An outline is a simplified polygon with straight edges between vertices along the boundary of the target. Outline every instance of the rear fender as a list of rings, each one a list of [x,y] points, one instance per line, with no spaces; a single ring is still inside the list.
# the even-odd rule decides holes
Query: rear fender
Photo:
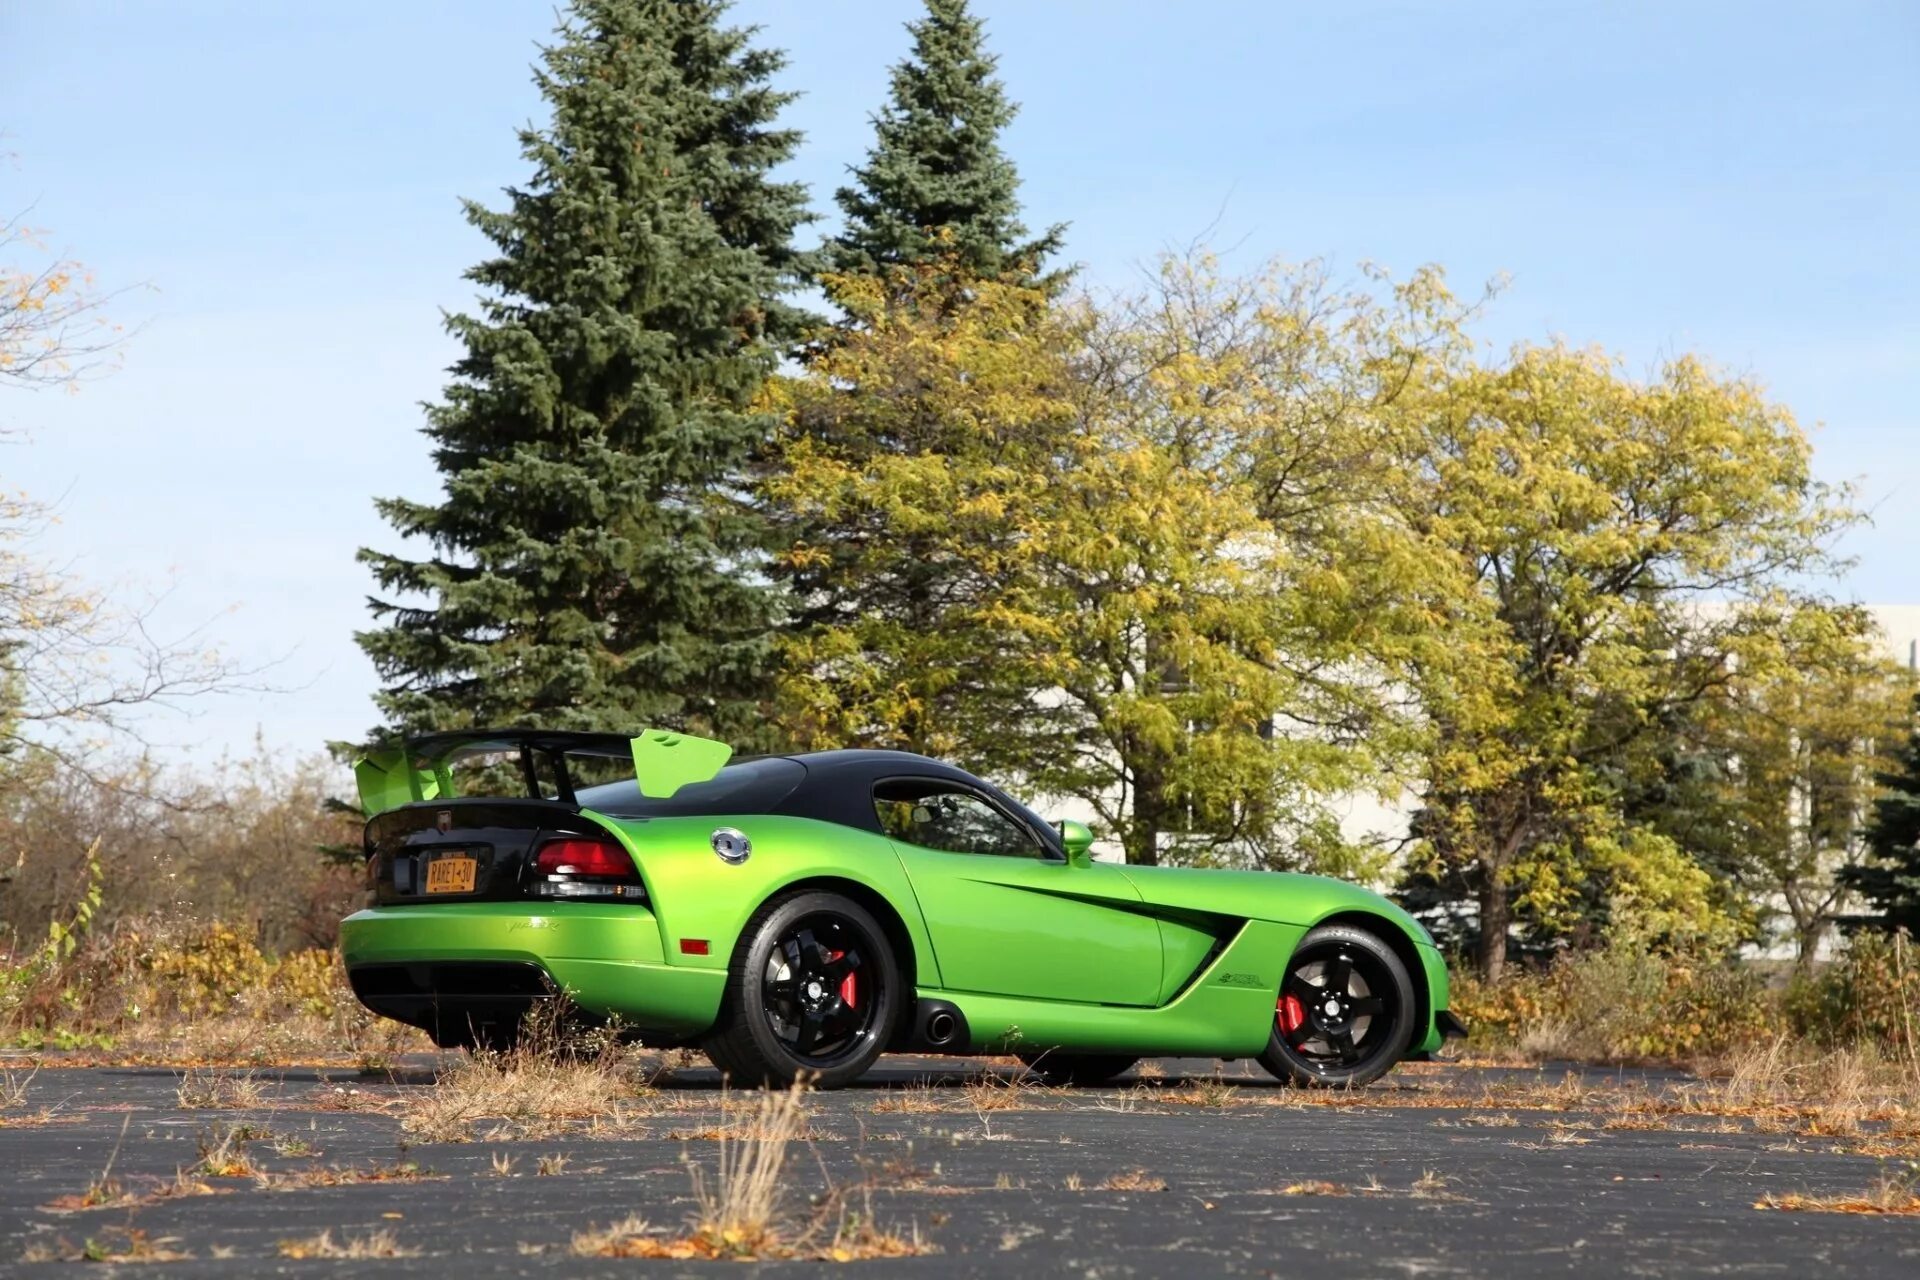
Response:
[[[612,832],[634,857],[660,927],[663,952],[670,965],[725,970],[749,918],[768,899],[813,882],[838,881],[854,884],[890,905],[906,935],[918,984],[938,985],[939,971],[918,904],[897,854],[884,838],[835,824],[783,815],[752,815],[635,819],[583,811],[583,815]],[[747,837],[747,857],[737,863],[718,856],[714,838],[725,830]]]

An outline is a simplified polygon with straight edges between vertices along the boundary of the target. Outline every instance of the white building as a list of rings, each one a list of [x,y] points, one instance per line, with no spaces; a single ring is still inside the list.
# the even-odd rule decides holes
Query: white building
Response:
[[[1398,803],[1386,804],[1371,795],[1355,795],[1337,801],[1343,834],[1354,841],[1404,838],[1415,805],[1411,794]],[[1865,606],[1887,640],[1887,655],[1915,670],[1920,670],[1920,604]],[[1094,828],[1096,836],[1095,856],[1103,860],[1120,861],[1123,857],[1119,845],[1102,831],[1089,806],[1079,801],[1070,800],[1042,805],[1048,816],[1080,819]]]

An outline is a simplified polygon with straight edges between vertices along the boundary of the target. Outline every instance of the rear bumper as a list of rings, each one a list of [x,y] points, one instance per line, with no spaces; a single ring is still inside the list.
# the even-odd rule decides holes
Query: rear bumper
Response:
[[[474,1023],[518,1015],[538,999],[561,991],[586,1012],[612,1017],[635,1029],[684,1036],[708,1029],[717,1016],[727,971],[676,966],[665,963],[657,921],[647,909],[631,904],[463,903],[369,908],[349,916],[341,925],[341,950],[355,992],[373,1012],[424,1027],[437,1036]]]
[[[380,1016],[422,1028],[442,1047],[463,1044],[499,1045],[510,1042],[509,1033],[535,1005],[554,998],[558,990],[538,964],[509,961],[417,961],[401,963],[364,963],[348,968],[349,982],[361,1003]]]

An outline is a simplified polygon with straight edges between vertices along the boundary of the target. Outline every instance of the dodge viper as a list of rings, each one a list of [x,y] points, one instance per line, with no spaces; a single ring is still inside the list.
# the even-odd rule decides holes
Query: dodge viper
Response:
[[[533,1006],[558,997],[655,1045],[698,1045],[735,1083],[845,1085],[886,1052],[1017,1054],[1050,1081],[1096,1085],[1146,1056],[1255,1057],[1280,1080],[1303,1085],[1361,1085],[1464,1030],[1448,1012],[1447,969],[1424,928],[1388,900],[1346,882],[1301,874],[1131,866],[1093,860],[1091,831],[1077,822],[1048,823],[1000,789],[948,763],[892,750],[847,750],[734,759],[724,743],[656,730],[631,736],[510,729],[429,735],[369,754],[355,766],[366,822],[368,905],[343,921],[340,943],[354,992],[375,1013],[424,1028],[441,1046],[506,1047]]]

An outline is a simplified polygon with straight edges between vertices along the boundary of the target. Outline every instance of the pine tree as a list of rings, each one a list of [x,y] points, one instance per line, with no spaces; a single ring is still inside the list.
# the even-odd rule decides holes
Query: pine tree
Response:
[[[1866,840],[1875,861],[1842,871],[1841,880],[1867,900],[1875,910],[1866,922],[1889,932],[1903,928],[1920,937],[1920,697],[1914,703],[1915,726],[1905,748],[1895,754],[1898,768],[1880,775],[1878,781],[1886,792],[1876,800]]]
[[[362,550],[384,595],[369,600],[379,626],[357,637],[384,681],[376,703],[393,726],[412,731],[508,722],[605,729],[662,723],[749,739],[763,689],[772,594],[756,570],[767,532],[744,498],[743,473],[772,423],[753,407],[767,377],[806,319],[786,298],[804,268],[790,237],[807,216],[802,189],[768,177],[796,149],[798,134],[773,125],[790,96],[768,86],[783,56],[751,45],[752,32],[721,25],[727,0],[574,0],[534,75],[552,119],[519,135],[533,177],[497,211],[468,201],[465,214],[498,251],[467,274],[484,292],[477,311],[447,320],[466,350],[425,426],[445,491],[437,504],[383,498],[376,507],[402,535],[428,544],[425,559]]]
[[[969,13],[966,0],[927,0],[927,17],[907,25],[914,42],[911,55],[892,70],[890,100],[875,119],[876,141],[864,165],[854,169],[855,184],[836,193],[847,226],[826,248],[833,270],[851,274],[877,274],[889,268],[951,255],[968,274],[990,278],[1009,272],[1029,284],[1045,258],[1059,250],[1063,228],[1057,225],[1032,241],[1020,220],[1017,169],[999,146],[999,135],[1018,112],[994,74],[996,59],[985,51],[983,23]]]

